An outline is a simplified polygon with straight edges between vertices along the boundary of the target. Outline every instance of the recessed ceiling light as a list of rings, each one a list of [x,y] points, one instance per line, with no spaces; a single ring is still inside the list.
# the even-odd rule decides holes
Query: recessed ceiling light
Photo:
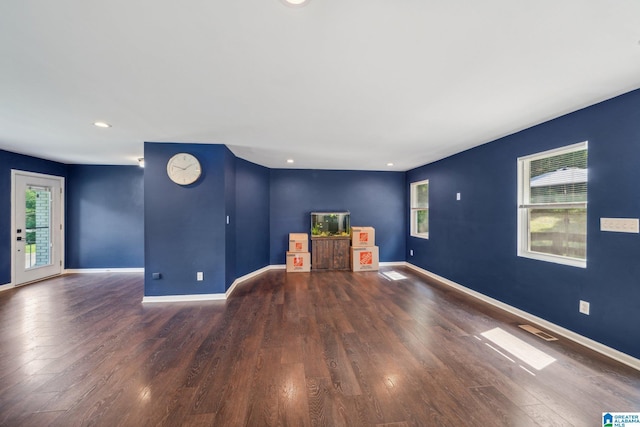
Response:
[[[394,166],[394,163],[390,162],[386,164],[388,165],[387,166],[391,167]]]
[[[293,159],[287,159],[287,163],[291,164],[295,162],[294,161]]]
[[[310,0],[282,0],[284,4],[288,6],[299,7],[306,5]]]
[[[94,122],[93,124],[98,127],[105,128],[110,128],[111,126],[111,125],[105,122],[97,121],[99,122]]]

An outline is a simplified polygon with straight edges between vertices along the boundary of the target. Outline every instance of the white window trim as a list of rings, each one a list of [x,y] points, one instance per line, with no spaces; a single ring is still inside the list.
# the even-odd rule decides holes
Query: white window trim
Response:
[[[528,224],[528,206],[524,206],[524,200],[528,200],[529,187],[525,185],[525,181],[524,177],[529,175],[529,170],[530,160],[542,157],[548,157],[557,154],[588,149],[588,140],[578,143],[521,157],[517,160],[518,170],[518,180],[517,184],[518,188],[517,209],[517,255],[520,257],[555,263],[582,268],[586,268],[588,260],[575,258],[553,255],[530,251],[528,248],[529,235]],[[580,202],[579,206],[587,206],[587,203]],[[566,206],[554,205],[560,207],[566,207],[571,204],[567,202]]]
[[[416,229],[417,221],[415,216],[419,210],[425,210],[429,211],[431,207],[423,208],[414,208],[413,204],[414,202],[414,188],[420,185],[429,184],[429,180],[420,180],[422,181],[412,182],[410,185],[410,236],[413,237],[425,239],[429,239],[429,232],[425,233],[418,233]]]

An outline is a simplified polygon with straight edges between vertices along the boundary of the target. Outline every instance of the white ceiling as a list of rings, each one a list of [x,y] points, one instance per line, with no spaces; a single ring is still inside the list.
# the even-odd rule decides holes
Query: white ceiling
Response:
[[[640,87],[640,0],[453,0],[313,0],[305,7],[287,7],[279,0],[112,0],[99,2],[84,0],[1,0],[0,5],[0,148],[66,163],[97,164],[135,164],[145,141],[225,144],[239,157],[272,168],[407,170]],[[107,130],[91,124],[99,119],[114,125]]]

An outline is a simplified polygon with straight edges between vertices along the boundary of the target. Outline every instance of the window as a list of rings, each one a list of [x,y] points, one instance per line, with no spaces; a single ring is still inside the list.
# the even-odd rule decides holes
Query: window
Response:
[[[587,142],[581,143],[524,157],[518,159],[519,214],[518,219],[518,255],[525,257],[586,268],[587,171]]]
[[[429,235],[429,180],[419,181],[420,182],[411,183],[411,236],[428,239]]]

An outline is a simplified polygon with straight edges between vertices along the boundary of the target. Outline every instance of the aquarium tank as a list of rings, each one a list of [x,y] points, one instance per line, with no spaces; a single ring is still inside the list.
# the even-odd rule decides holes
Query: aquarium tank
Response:
[[[346,236],[350,235],[350,212],[311,212],[311,233],[312,237],[325,237]]]

